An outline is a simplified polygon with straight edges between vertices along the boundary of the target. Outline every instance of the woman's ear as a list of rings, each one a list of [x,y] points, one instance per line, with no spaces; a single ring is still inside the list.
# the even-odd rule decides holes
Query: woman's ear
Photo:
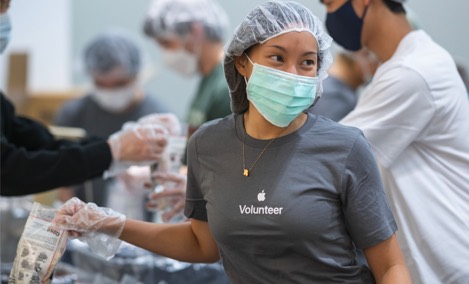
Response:
[[[248,74],[248,63],[249,63],[244,53],[240,56],[236,56],[234,60],[235,60],[235,66],[238,72],[244,77],[249,77]]]

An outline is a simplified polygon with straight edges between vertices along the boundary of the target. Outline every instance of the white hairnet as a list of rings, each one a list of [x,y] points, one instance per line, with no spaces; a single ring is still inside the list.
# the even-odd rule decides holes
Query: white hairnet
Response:
[[[248,108],[248,102],[246,92],[246,85],[243,76],[236,70],[234,62],[235,57],[243,54],[245,50],[254,45],[268,40],[279,35],[292,31],[306,31],[311,33],[318,42],[318,55],[319,65],[318,76],[319,80],[318,97],[322,91],[322,80],[327,77],[327,70],[331,64],[333,59],[329,49],[331,45],[332,39],[324,30],[321,22],[310,10],[298,3],[289,1],[281,2],[271,1],[258,6],[248,14],[244,21],[236,28],[233,38],[227,46],[224,62],[225,75],[231,94],[231,108],[234,113],[242,113]]]
[[[165,38],[176,36],[184,36],[190,32],[192,23],[198,23],[202,25],[206,35],[209,39],[222,42],[226,33],[228,26],[228,18],[225,12],[215,1],[209,0],[154,0],[151,5],[144,23],[144,33],[150,37]]]
[[[98,36],[93,40],[89,44],[85,49],[84,58],[86,69],[91,75],[104,74],[111,72],[115,67],[122,67],[125,75],[131,77],[136,76],[139,71],[141,62],[139,49],[133,41],[122,32],[118,31],[109,31]]]

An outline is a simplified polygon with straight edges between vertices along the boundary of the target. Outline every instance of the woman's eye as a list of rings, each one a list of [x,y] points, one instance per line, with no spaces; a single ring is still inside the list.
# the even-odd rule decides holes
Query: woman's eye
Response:
[[[306,60],[302,62],[302,65],[309,66],[313,66],[315,65],[315,61],[313,60]]]
[[[278,55],[274,55],[269,58],[275,61],[282,62],[283,62],[283,57]]]

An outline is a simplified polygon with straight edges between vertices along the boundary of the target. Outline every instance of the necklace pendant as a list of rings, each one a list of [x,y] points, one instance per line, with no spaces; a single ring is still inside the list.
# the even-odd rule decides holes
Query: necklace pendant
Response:
[[[243,175],[247,177],[248,175],[249,177],[249,170],[248,169],[244,169],[243,174]]]

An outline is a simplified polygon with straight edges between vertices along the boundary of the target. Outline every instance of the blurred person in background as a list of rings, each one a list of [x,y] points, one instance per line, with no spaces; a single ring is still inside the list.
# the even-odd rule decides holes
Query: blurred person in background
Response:
[[[408,18],[402,0],[320,0],[327,8],[326,26],[333,39],[344,48],[352,51],[367,48],[376,55],[381,63],[372,81],[361,95],[355,108],[340,123],[360,128],[368,139],[375,153],[388,197],[399,227],[397,234],[414,283],[467,283],[469,276],[469,147],[468,139],[469,127],[469,105],[466,89],[451,55],[443,48],[433,41],[425,31],[413,27]]]
[[[145,34],[154,41],[161,48],[162,59],[167,67],[185,77],[200,75],[201,77],[186,116],[189,136],[204,123],[211,120],[224,117],[231,114],[230,103],[230,93],[224,75],[222,62],[224,54],[224,40],[226,36],[228,25],[228,19],[227,15],[220,5],[213,0],[154,0],[151,5],[144,21],[143,29]],[[165,190],[165,191],[151,195],[152,200],[169,197],[182,198],[183,192]],[[182,200],[174,211],[175,214],[184,205]],[[187,162],[185,156],[183,163]]]
[[[137,164],[159,159],[167,142],[166,137],[161,134],[160,128],[147,125],[138,125],[125,129],[118,129],[108,138],[89,138],[78,142],[65,140],[56,140],[47,127],[34,120],[19,116],[15,112],[14,106],[0,89],[1,102],[0,121],[1,139],[0,196],[13,196],[28,195],[78,183],[102,175],[107,171],[111,172],[114,166],[128,162]],[[0,0],[0,52],[2,54],[9,40],[11,28],[7,12],[10,2],[9,0]]]
[[[231,114],[229,91],[224,77],[222,64],[224,41],[228,26],[228,19],[226,14],[219,4],[211,0],[155,0],[151,6],[144,22],[144,31],[146,35],[154,40],[161,48],[163,60],[167,66],[182,75],[187,76],[201,75],[202,77],[191,105],[186,118],[189,128],[189,135],[205,122]]]
[[[334,61],[331,67],[328,71],[329,76],[324,81],[324,91],[320,99],[310,111],[316,114],[322,115],[332,119],[335,121],[339,121],[355,108],[360,93],[364,91],[363,90],[371,81],[380,63],[378,58],[369,50],[364,47],[357,51],[352,51],[342,50],[336,54]],[[407,6],[406,8],[406,16],[413,30],[421,29],[420,19],[417,14]]]
[[[322,115],[337,122],[354,109],[359,95],[358,90],[370,82],[375,71],[379,64],[377,58],[366,49],[361,49],[360,51],[352,52],[341,51],[337,53],[331,66],[328,71],[328,76],[323,83],[323,92],[320,99],[309,111],[315,114]]]
[[[9,8],[10,2],[10,0],[0,0],[0,53],[4,53],[3,52],[6,48],[10,39],[11,33],[11,24],[9,16],[7,12]]]
[[[92,80],[94,87],[87,95],[67,102],[59,111],[55,120],[55,124],[61,126],[75,127],[84,129],[89,136],[99,136],[106,137],[118,130],[127,122],[135,121],[146,115],[156,113],[165,113],[170,110],[154,94],[143,89],[139,82],[139,73],[141,69],[141,53],[137,45],[124,31],[112,30],[103,33],[91,40],[84,50],[83,60],[87,73]],[[144,198],[143,183],[148,180],[142,180],[139,187],[137,180],[149,178],[148,168],[146,175],[144,169],[140,170],[133,169],[117,177],[104,180],[101,176],[81,185],[68,189],[62,189],[58,197],[63,201],[75,196],[87,201],[95,203],[99,206],[109,206],[116,209],[121,207],[112,206],[108,201],[113,200],[115,205],[117,196],[121,199],[126,199],[123,195],[132,193],[125,202],[136,202],[142,212]],[[127,188],[131,183],[135,188]]]

